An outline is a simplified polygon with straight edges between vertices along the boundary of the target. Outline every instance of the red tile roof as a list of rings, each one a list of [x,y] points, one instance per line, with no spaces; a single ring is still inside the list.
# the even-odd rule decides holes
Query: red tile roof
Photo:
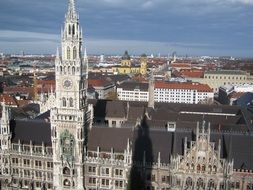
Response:
[[[239,98],[247,92],[232,92],[231,95],[230,93],[228,97],[232,99],[238,99]]]
[[[172,82],[156,81],[155,84],[155,88],[159,88],[172,89],[180,89],[197,90],[199,92],[213,92],[213,91],[207,84],[193,83],[182,83]]]
[[[105,80],[99,79],[88,79],[88,83],[90,86],[97,87],[103,87],[111,85],[111,83]]]
[[[0,102],[5,102],[6,105],[9,105],[18,106],[18,104],[16,100],[13,96],[6,94],[1,94],[0,97]]]
[[[204,71],[202,70],[183,70],[180,72],[182,77],[186,77],[199,78],[203,78],[204,74]]]

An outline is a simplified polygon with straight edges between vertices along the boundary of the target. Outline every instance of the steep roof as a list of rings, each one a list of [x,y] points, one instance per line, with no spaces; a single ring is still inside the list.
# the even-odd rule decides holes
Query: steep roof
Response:
[[[20,140],[21,143],[24,143],[29,144],[31,140],[32,142],[32,143],[36,145],[41,145],[43,141],[46,146],[51,146],[51,134],[50,123],[43,120],[14,120],[11,122],[12,142],[16,143]]]

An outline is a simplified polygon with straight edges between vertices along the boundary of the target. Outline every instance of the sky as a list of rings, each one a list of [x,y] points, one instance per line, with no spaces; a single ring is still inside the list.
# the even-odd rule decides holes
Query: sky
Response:
[[[77,10],[80,16],[80,23],[83,28],[84,42],[88,54],[122,54],[127,49],[131,55],[136,55],[144,53],[158,55],[169,55],[176,51],[178,55],[184,55],[193,56],[198,55],[221,56],[248,57],[253,57],[253,0],[76,0]],[[67,10],[68,0],[0,0],[0,52],[7,53],[19,53],[23,51],[28,54],[55,54],[57,46],[60,46],[60,30],[64,22],[64,16]]]

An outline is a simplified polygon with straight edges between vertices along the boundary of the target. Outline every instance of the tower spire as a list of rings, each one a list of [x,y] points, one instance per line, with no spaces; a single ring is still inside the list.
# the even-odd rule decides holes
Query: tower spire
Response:
[[[68,15],[72,17],[72,19],[75,15],[76,17],[76,9],[75,4],[75,0],[69,0],[68,11]]]

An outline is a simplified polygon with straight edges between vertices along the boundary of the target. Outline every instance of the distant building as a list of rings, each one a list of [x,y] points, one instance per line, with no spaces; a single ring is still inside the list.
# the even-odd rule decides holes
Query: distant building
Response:
[[[184,103],[188,103],[193,104],[213,102],[214,94],[211,88],[207,85],[196,83],[184,83],[172,82],[156,81],[154,88],[154,102],[163,102]],[[117,87],[118,96],[120,100],[135,101],[148,101],[149,97],[148,83],[126,82]]]
[[[129,55],[127,51],[124,52],[126,53],[122,56],[121,65],[119,66],[112,67],[114,73],[123,74],[137,74],[146,75],[147,71],[147,56],[145,54],[141,55],[140,62],[140,64],[138,65],[133,65],[131,61],[131,57]]]
[[[111,92],[115,92],[115,88],[116,88],[114,84],[114,83],[101,79],[89,79],[88,82],[89,86],[93,87],[98,96],[98,99],[106,99],[109,93]]]
[[[249,85],[247,84],[245,85],[225,85],[220,87],[219,90],[219,102],[223,104],[230,105],[244,105],[252,102],[251,95],[253,92],[253,85]]]
[[[206,71],[204,74],[203,78],[195,77],[187,77],[185,78],[194,82],[199,82],[204,84],[208,84],[214,91],[214,92],[218,92],[220,86],[229,85],[238,85],[249,84],[253,84],[253,77],[248,73],[244,71],[236,70],[220,70],[216,71]]]

